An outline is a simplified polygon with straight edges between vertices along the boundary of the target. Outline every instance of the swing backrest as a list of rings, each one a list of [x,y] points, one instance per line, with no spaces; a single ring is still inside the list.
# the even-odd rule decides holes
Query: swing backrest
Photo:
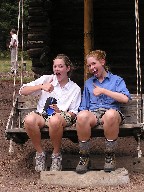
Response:
[[[126,104],[121,104],[121,110],[122,112],[125,116],[125,124],[133,124],[142,123],[143,119],[143,99],[140,95],[132,94],[132,100],[131,100]],[[19,97],[18,98],[18,102],[17,109],[21,111],[22,119],[23,119],[26,114],[31,111],[36,109],[36,104],[37,106],[38,99],[37,97],[29,96],[21,96]]]

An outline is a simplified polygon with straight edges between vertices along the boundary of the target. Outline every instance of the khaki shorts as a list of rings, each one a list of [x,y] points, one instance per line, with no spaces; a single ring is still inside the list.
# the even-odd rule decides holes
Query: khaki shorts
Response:
[[[90,111],[97,117],[98,120],[97,121],[96,127],[98,125],[102,125],[103,124],[102,121],[102,117],[108,109],[102,108],[100,108],[94,111]],[[121,124],[123,124],[125,120],[125,116],[118,110],[115,110],[119,112],[121,119]]]
[[[70,126],[74,123],[73,122],[71,115],[68,113],[63,111],[59,113],[61,114],[60,115],[64,117],[62,118],[64,118],[66,122],[66,126]],[[41,116],[43,116],[43,117],[45,120],[45,125],[49,124],[47,123],[48,121],[53,115],[47,117],[47,118],[42,115],[42,114],[38,112],[34,112],[37,114]]]

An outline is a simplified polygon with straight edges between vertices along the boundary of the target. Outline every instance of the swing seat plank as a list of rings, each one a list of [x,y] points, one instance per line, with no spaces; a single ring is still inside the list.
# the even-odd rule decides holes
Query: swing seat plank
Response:
[[[24,143],[29,139],[25,130],[22,123],[24,118],[27,114],[37,108],[36,107],[36,106],[38,99],[37,97],[29,96],[20,96],[16,98],[15,104],[9,117],[9,118],[5,132],[6,133],[6,137],[8,140],[11,139],[15,142],[18,143]],[[137,135],[143,135],[143,126],[142,122],[143,118],[143,104],[142,100],[143,96],[141,97],[140,95],[132,94],[132,100],[131,100],[126,104],[122,104],[121,106],[121,110],[122,112],[125,116],[125,123],[120,126],[119,136],[121,137],[134,136],[137,140]],[[76,127],[74,123],[73,125],[64,129],[63,138],[68,138],[74,142],[78,142],[77,135]],[[97,126],[92,129],[92,137],[103,137],[104,135],[102,126]],[[41,130],[41,138],[44,139],[49,138],[49,136],[48,131],[49,133],[48,127],[43,127]]]

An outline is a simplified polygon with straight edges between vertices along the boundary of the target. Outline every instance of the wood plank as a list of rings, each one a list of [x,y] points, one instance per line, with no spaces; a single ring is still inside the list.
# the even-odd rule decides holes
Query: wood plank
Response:
[[[120,130],[125,129],[138,129],[136,128],[141,129],[143,128],[143,124],[139,123],[137,124],[124,124],[120,126]],[[16,132],[14,133],[22,132],[26,132],[24,128],[20,128],[16,127],[12,129],[7,129],[6,132],[11,132],[9,133]],[[74,126],[70,126],[72,127],[66,127],[64,131],[65,132],[76,131],[76,127]],[[100,126],[94,128],[95,132],[97,130],[102,130],[104,129]],[[42,132],[48,132],[48,127],[44,127],[41,131]]]

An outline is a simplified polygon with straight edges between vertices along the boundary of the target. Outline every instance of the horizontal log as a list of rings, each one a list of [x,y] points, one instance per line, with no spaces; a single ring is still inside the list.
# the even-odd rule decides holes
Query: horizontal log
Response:
[[[42,53],[42,48],[37,48],[33,49],[30,49],[27,51],[29,56],[32,57],[38,57],[39,56],[40,57]]]
[[[30,16],[28,17],[28,21],[35,22],[39,22],[47,20],[47,17],[44,15],[40,16]]]
[[[29,6],[28,11],[29,15],[34,16],[40,16],[45,14],[42,7],[39,7],[31,8]]]
[[[45,33],[38,33],[40,34],[36,33],[34,34],[28,34],[28,40],[33,41],[43,41],[44,42],[49,40],[50,38],[48,33],[44,34]]]
[[[43,26],[28,26],[28,29],[29,33],[48,33],[50,31],[50,27],[48,26],[43,25],[45,26],[41,27]]]

